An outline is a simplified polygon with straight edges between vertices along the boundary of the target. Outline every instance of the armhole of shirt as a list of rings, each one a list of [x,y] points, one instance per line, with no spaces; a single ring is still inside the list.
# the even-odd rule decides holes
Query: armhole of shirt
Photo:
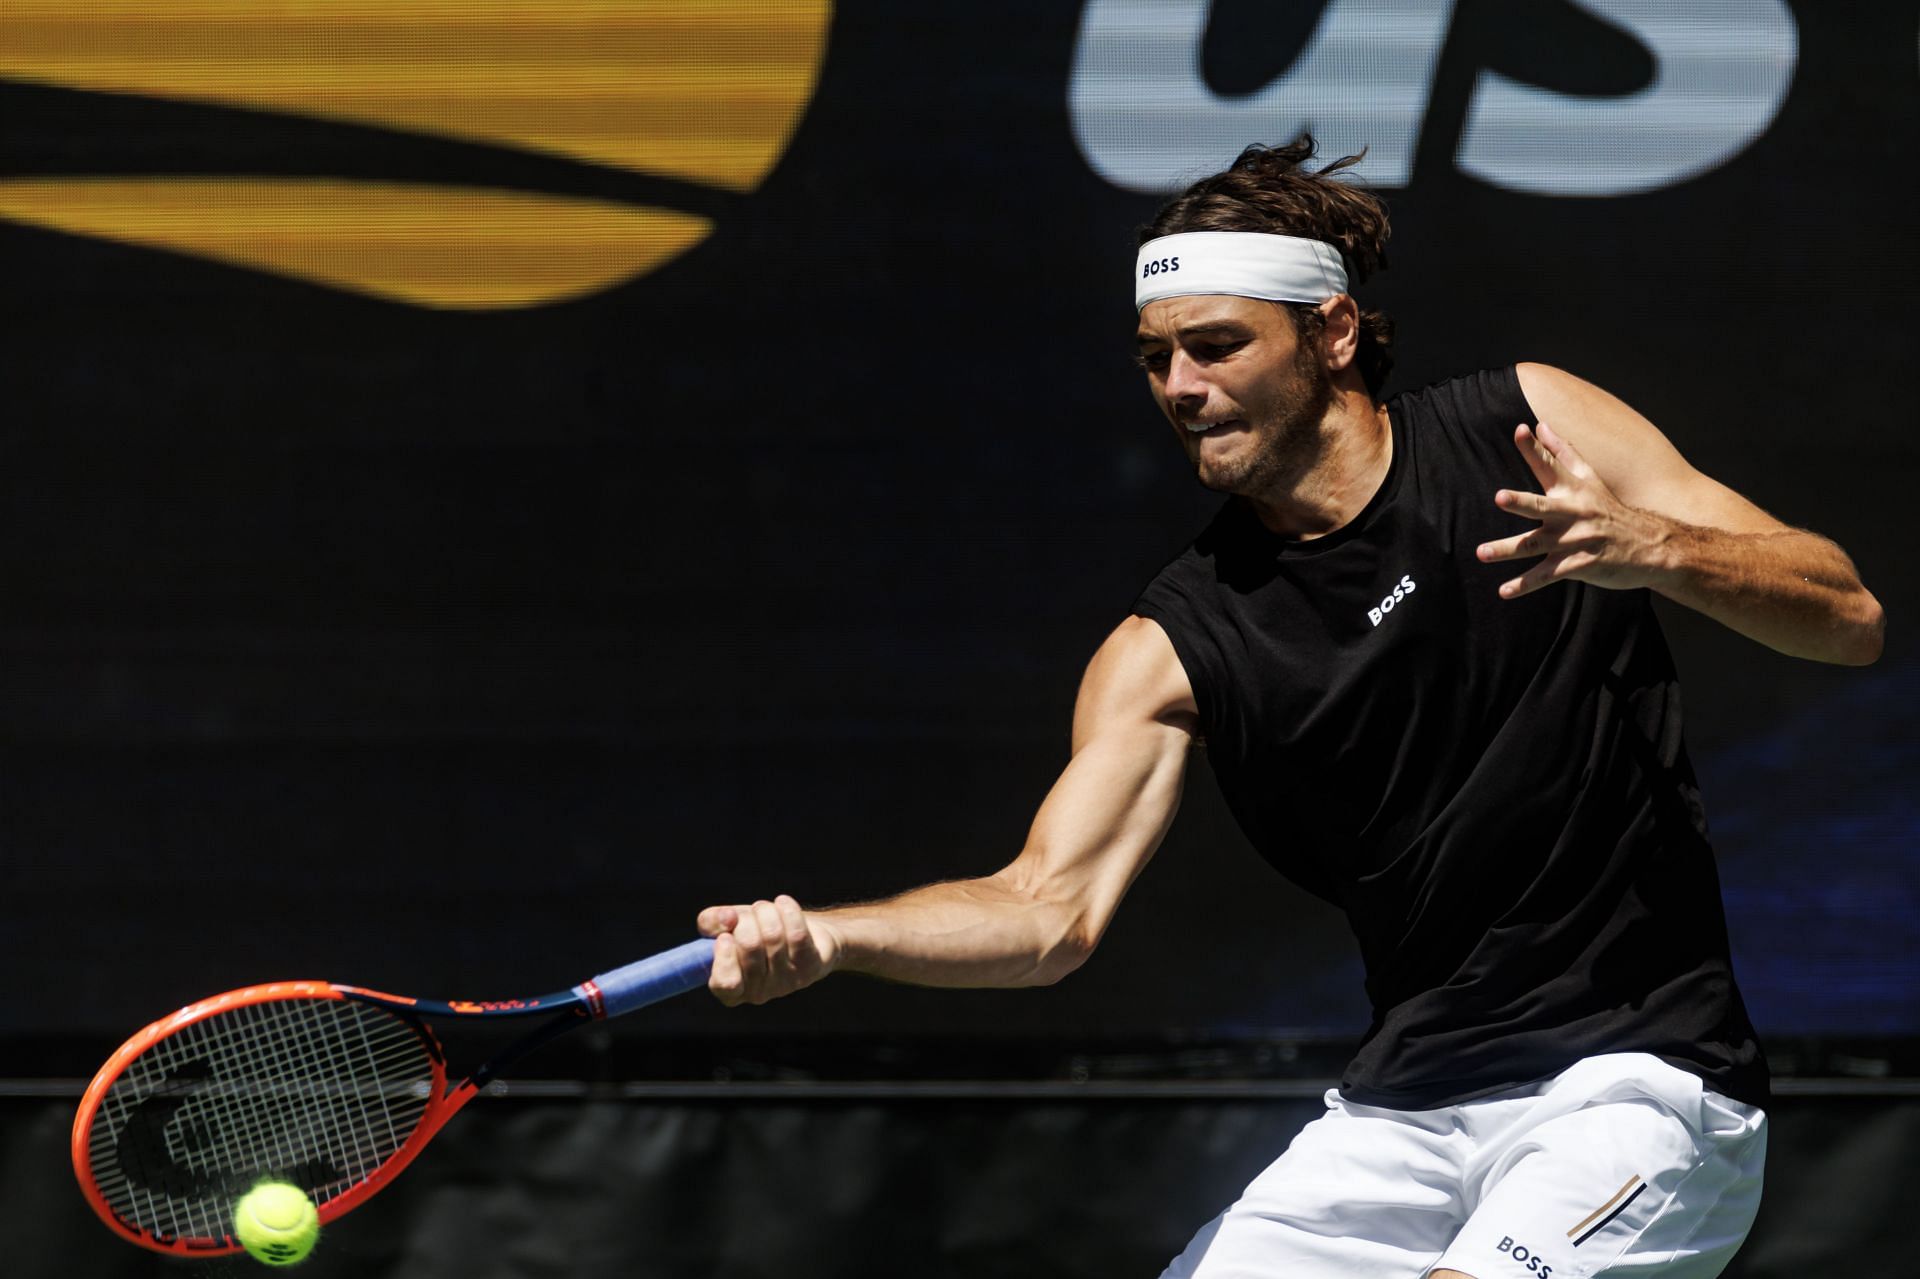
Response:
[[[1538,415],[1527,399],[1518,377],[1517,366],[1510,364],[1496,370],[1489,370],[1484,375],[1489,402],[1498,406],[1513,418],[1507,427],[1510,446],[1512,429],[1520,424],[1537,425]]]
[[[1409,425],[1430,420],[1440,438],[1432,441],[1432,446],[1479,467],[1491,466],[1493,475],[1507,477],[1522,487],[1531,487],[1531,474],[1513,441],[1514,429],[1522,424],[1533,425],[1538,419],[1520,387],[1516,365],[1507,365],[1435,384],[1411,396],[1404,411]]]
[[[1217,691],[1221,674],[1217,647],[1199,624],[1192,620],[1193,605],[1157,579],[1147,587],[1133,605],[1133,614],[1155,622],[1167,636],[1186,674],[1199,716],[1203,738],[1212,739],[1217,729],[1216,709],[1219,704]]]

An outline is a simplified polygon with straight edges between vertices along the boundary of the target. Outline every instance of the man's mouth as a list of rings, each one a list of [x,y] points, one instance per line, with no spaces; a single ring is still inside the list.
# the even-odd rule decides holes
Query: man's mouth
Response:
[[[1240,424],[1241,419],[1235,418],[1212,421],[1201,421],[1197,420],[1182,422],[1184,430],[1197,435],[1202,435],[1214,430]]]

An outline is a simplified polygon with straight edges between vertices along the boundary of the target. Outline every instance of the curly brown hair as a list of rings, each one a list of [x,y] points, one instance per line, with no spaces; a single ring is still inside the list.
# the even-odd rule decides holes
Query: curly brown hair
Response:
[[[1311,173],[1301,167],[1315,155],[1316,144],[1311,134],[1283,146],[1249,145],[1226,170],[1196,182],[1164,206],[1139,232],[1138,244],[1163,236],[1198,231],[1241,231],[1292,235],[1324,241],[1340,250],[1351,286],[1386,267],[1386,243],[1391,232],[1386,207],[1378,197],[1351,181],[1332,176],[1357,163],[1366,153],[1342,157]],[[1370,394],[1377,399],[1393,364],[1393,321],[1382,312],[1362,308],[1357,365]],[[1287,303],[1304,338],[1317,337],[1324,318],[1313,305]]]

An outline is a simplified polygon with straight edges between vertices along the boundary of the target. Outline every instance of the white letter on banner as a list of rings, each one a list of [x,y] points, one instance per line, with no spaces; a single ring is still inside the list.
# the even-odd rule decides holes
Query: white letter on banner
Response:
[[[1372,187],[1404,187],[1410,179],[1415,148],[1429,100],[1432,76],[1452,16],[1454,0],[1333,0],[1306,47],[1286,73],[1256,94],[1227,100],[1213,92],[1202,75],[1200,56],[1211,0],[1087,0],[1077,41],[1068,101],[1077,143],[1089,166],[1115,186],[1138,192],[1167,192],[1223,167],[1249,142],[1285,143],[1311,128],[1328,159],[1369,148],[1363,175]]]
[[[1456,157],[1458,168],[1495,186],[1543,195],[1615,196],[1649,191],[1695,177],[1724,163],[1759,137],[1773,121],[1789,90],[1797,58],[1797,26],[1784,0],[1572,0],[1582,9],[1637,36],[1655,56],[1654,84],[1643,90],[1619,97],[1573,97],[1522,84],[1490,71],[1480,72]]]

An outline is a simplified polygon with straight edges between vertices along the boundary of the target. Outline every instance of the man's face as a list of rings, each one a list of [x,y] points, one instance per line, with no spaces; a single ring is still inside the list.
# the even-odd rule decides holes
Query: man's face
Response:
[[[1231,296],[1197,295],[1167,298],[1149,304],[1139,315],[1139,355],[1156,402],[1171,422],[1202,483],[1211,490],[1257,497],[1310,469],[1319,448],[1319,427],[1331,402],[1332,386],[1315,347],[1300,342],[1293,316],[1277,303]]]

